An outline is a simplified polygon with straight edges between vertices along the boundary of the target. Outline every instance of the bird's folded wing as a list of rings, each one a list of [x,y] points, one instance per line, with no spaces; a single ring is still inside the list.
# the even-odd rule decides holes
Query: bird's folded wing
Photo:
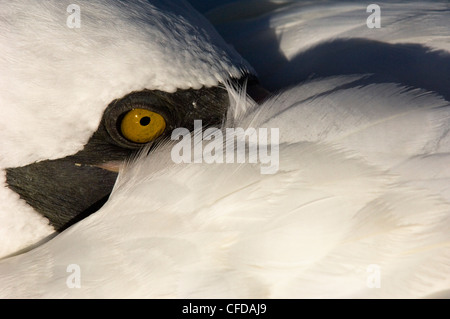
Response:
[[[409,180],[416,178],[416,167],[411,171],[401,165],[388,166],[364,145],[385,139],[393,149],[406,143],[391,119],[399,116],[398,128],[408,125],[401,122],[402,114],[431,128],[426,133],[431,139],[436,129],[449,123],[447,118],[434,113],[448,108],[443,100],[432,95],[422,95],[393,86],[372,86],[330,91],[330,83],[348,83],[348,78],[341,81],[334,79],[309,83],[317,93],[321,87],[328,90],[306,100],[301,87],[287,91],[266,102],[259,111],[245,113],[234,120],[236,125],[246,128],[250,122],[257,127],[279,127],[281,138],[279,148],[279,172],[262,176],[259,164],[175,164],[170,157],[172,144],[162,145],[149,155],[138,158],[123,170],[109,201],[100,211],[77,224],[46,244],[24,255],[0,263],[0,295],[5,296],[43,296],[86,297],[90,296],[191,297],[421,297],[445,291],[449,286],[450,253],[448,235],[450,205],[447,198],[439,193],[442,188],[418,187]],[[427,146],[420,135],[410,133],[411,145],[398,152],[405,159],[413,158]],[[73,263],[81,268],[81,289],[69,289],[67,283],[71,274],[66,268]],[[358,94],[371,97],[371,108],[385,111],[361,113],[353,109],[359,106]],[[389,91],[400,110],[391,110],[386,101]],[[374,287],[373,277],[378,270],[381,280],[381,287]],[[437,147],[428,150],[431,155],[448,156]],[[352,142],[351,134],[361,134],[364,143]],[[428,166],[420,165],[421,174],[427,175]],[[298,133],[296,140],[288,136],[292,130]],[[283,118],[287,112],[292,112],[292,121]],[[321,116],[314,120],[314,108]],[[365,136],[366,129],[376,130]],[[314,127],[309,134],[306,125]],[[404,172],[393,171],[402,166]]]

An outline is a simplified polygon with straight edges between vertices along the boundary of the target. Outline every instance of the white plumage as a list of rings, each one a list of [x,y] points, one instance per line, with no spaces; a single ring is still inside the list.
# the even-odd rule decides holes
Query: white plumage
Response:
[[[268,88],[277,90],[293,84],[299,79],[305,80],[312,76],[323,76],[359,73],[370,73],[381,74],[384,81],[410,80],[414,86],[423,87],[433,83],[429,90],[444,88],[448,91],[450,84],[449,79],[445,76],[450,70],[448,55],[450,51],[450,7],[448,2],[403,1],[387,2],[376,2],[380,7],[381,28],[369,29],[366,22],[372,12],[367,12],[368,3],[361,3],[357,1],[323,1],[319,3],[304,1],[257,1],[260,5],[255,5],[252,0],[243,0],[211,11],[209,15],[213,22],[217,21],[217,27],[223,37],[233,45],[252,65],[256,70],[262,83]],[[427,53],[444,58],[445,63],[436,63],[437,59],[427,60]],[[247,19],[243,19],[236,13],[247,4],[245,12]],[[258,9],[266,5],[268,13],[261,14]],[[378,45],[374,45],[371,41],[379,41]],[[425,45],[420,51],[417,45]],[[279,6],[275,11],[271,6]],[[317,46],[323,48],[318,51]]]
[[[416,118],[418,127],[423,127],[440,137],[445,130],[441,122],[449,123],[449,103],[431,95],[420,96],[416,91],[406,93],[392,85],[385,85],[338,91],[306,102],[297,102],[308,95],[307,86],[327,88],[332,83],[342,83],[345,78],[311,83],[288,91],[267,102],[254,112],[249,112],[235,120],[234,126],[278,127],[277,120],[281,120],[280,171],[273,175],[261,175],[257,164],[171,164],[170,145],[162,146],[148,157],[140,157],[123,170],[109,201],[99,212],[82,221],[49,242],[24,255],[14,257],[1,264],[3,295],[34,297],[257,297],[261,298],[298,297],[422,297],[448,290],[450,274],[448,234],[450,205],[448,199],[441,195],[434,182],[427,189],[427,160],[417,169],[410,170],[408,161],[423,157],[441,157],[448,162],[448,154],[435,148],[423,154],[418,151],[410,154],[399,131],[400,118],[407,107],[410,117]],[[374,136],[373,142],[378,143],[377,133],[389,139],[397,161],[390,170],[372,160],[372,150],[363,138],[360,143],[349,143],[356,130],[360,136]],[[349,95],[371,97],[371,105],[399,114],[396,122],[390,121],[396,116],[385,113],[368,115],[353,110],[356,106],[338,98]],[[81,289],[68,289],[66,266],[77,263],[81,269]],[[381,288],[367,288],[368,267],[375,264],[381,268]],[[316,122],[310,116],[321,114],[322,129],[317,124],[315,131],[303,129]],[[287,110],[295,113],[295,127],[282,119]],[[423,149],[424,140],[410,136],[411,143],[419,150]],[[383,97],[389,94],[396,97],[393,105]],[[344,124],[349,121],[361,123],[361,128]],[[448,185],[448,175],[442,175],[441,185]],[[324,99],[334,100],[333,105],[322,103]],[[334,126],[340,135],[328,129]],[[425,102],[430,108],[420,107]]]
[[[23,1],[0,3],[0,70],[0,105],[2,112],[0,123],[2,134],[0,141],[0,167],[1,171],[0,206],[0,257],[34,242],[54,232],[46,220],[35,214],[33,210],[19,200],[18,195],[4,187],[5,183],[4,168],[21,166],[45,159],[54,159],[71,155],[81,150],[98,126],[104,110],[111,101],[131,92],[144,89],[172,92],[178,88],[182,89],[216,85],[232,76],[239,78],[243,71],[251,69],[247,63],[223,41],[206,19],[182,1],[132,1],[125,3],[118,1],[79,1],[81,23],[79,28],[70,28],[65,24],[69,15],[67,8],[71,2],[51,1]]]
[[[161,145],[148,156],[142,155],[123,167],[110,199],[102,209],[34,250],[0,262],[0,297],[228,297],[232,298],[399,297],[412,298],[434,296],[449,297],[450,283],[450,186],[449,151],[450,104],[445,99],[424,90],[408,89],[393,83],[360,85],[361,76],[337,76],[303,83],[275,96],[258,107],[243,99],[239,93],[229,87],[231,105],[226,126],[280,128],[279,172],[272,175],[261,175],[259,164],[174,164],[170,157],[171,143]],[[69,289],[66,283],[68,276],[67,265],[78,264],[81,270],[81,287]],[[372,287],[368,282],[374,265],[380,270],[380,288]]]

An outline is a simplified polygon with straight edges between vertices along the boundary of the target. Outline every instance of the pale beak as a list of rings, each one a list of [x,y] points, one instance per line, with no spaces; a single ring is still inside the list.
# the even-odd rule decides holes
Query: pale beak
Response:
[[[121,161],[109,161],[111,162],[100,163],[102,164],[91,165],[105,170],[112,172],[117,173],[118,173],[123,164],[123,162]]]

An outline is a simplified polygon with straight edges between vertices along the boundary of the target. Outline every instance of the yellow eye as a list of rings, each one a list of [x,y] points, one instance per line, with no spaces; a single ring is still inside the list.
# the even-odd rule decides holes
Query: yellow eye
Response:
[[[160,136],[163,132],[166,126],[166,122],[162,116],[154,112],[144,109],[137,108],[129,111],[124,117],[121,123],[121,131],[123,136],[127,139],[133,142],[138,143],[146,143],[151,141],[155,139]]]

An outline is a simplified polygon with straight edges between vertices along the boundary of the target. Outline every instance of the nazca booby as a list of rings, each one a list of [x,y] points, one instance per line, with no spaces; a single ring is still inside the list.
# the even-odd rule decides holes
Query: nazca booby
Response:
[[[181,165],[172,163],[170,156],[171,144],[162,144],[148,156],[142,155],[122,170],[110,199],[100,211],[75,225],[47,243],[25,254],[4,260],[0,265],[0,295],[10,297],[369,297],[415,297],[449,295],[449,196],[448,192],[449,102],[422,90],[409,90],[393,84],[355,86],[361,76],[332,78],[309,82],[276,96],[256,109],[247,110],[247,103],[229,89],[234,106],[229,112],[227,125],[242,127],[279,127],[281,134],[279,173],[272,175],[261,175],[257,164],[220,165],[194,164]],[[81,288],[72,290],[67,285],[67,265],[79,264],[81,271]],[[380,272],[381,284],[379,288],[370,286],[368,280],[374,265]]]
[[[193,126],[193,119],[203,119],[205,123],[220,123],[228,103],[227,92],[217,84],[230,79],[239,79],[253,73],[252,68],[231,48],[221,38],[207,20],[184,1],[78,1],[80,23],[79,28],[70,28],[70,3],[53,0],[40,2],[24,0],[0,3],[0,70],[0,107],[2,108],[0,150],[1,187],[0,192],[0,256],[4,256],[65,228],[72,223],[101,207],[111,190],[117,174],[98,167],[112,168],[110,163],[123,160],[142,145],[144,141],[128,139],[123,133],[120,124],[126,112],[139,107],[163,116],[164,126],[153,138],[163,138],[176,126]]]
[[[247,102],[232,94],[236,102],[230,109],[226,126],[241,127],[280,127],[279,170],[276,174],[260,174],[259,164],[176,164],[171,159],[172,143],[163,143],[147,155],[146,151],[123,168],[109,200],[98,212],[77,223],[48,242],[24,254],[0,262],[0,297],[181,297],[202,298],[393,297],[422,297],[446,294],[450,285],[450,250],[449,239],[450,207],[449,196],[443,192],[448,181],[448,160],[450,104],[437,96],[416,90],[406,90],[393,84],[337,89],[340,85],[354,81],[356,77],[338,77],[306,83],[278,95],[256,108],[243,107]],[[80,288],[67,287],[68,265],[76,265],[81,269]],[[380,287],[370,286],[371,267],[379,267]],[[447,172],[442,181],[435,178],[437,168]],[[363,103],[369,97],[372,103]]]

